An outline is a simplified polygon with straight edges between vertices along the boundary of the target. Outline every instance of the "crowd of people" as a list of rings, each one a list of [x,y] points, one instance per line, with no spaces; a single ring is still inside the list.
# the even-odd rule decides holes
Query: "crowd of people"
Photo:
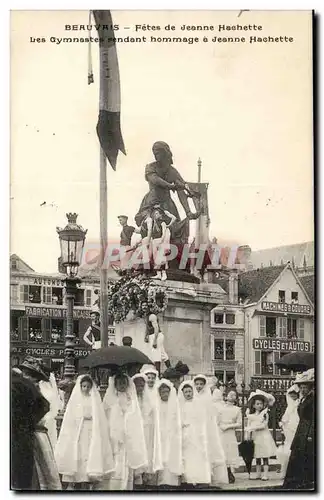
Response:
[[[28,357],[12,375],[12,484],[14,489],[33,490],[97,490],[101,491],[181,489],[219,487],[235,482],[235,470],[241,462],[236,431],[242,428],[242,411],[237,405],[237,394],[234,388],[211,387],[206,376],[202,374],[184,380],[185,366],[180,363],[174,367],[168,367],[161,377],[153,365],[146,365],[132,377],[121,371],[110,377],[107,390],[102,400],[95,382],[89,374],[79,375],[67,404],[58,437],[56,427],[56,415],[63,406],[54,377],[33,358]],[[256,474],[249,477],[268,481],[269,457],[283,455],[284,489],[313,489],[314,482],[314,369],[296,377],[295,385],[287,392],[287,407],[280,424],[285,435],[285,450],[279,450],[268,427],[268,410],[275,402],[273,395],[260,390],[250,393],[246,412],[247,424],[244,438],[253,442]]]

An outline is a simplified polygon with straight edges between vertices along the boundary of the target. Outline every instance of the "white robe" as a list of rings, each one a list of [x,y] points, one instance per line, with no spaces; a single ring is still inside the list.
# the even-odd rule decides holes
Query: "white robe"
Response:
[[[182,438],[180,412],[177,395],[172,383],[165,379],[161,379],[157,385],[157,391],[163,384],[170,388],[169,398],[167,402],[162,401],[158,394],[158,409],[160,426],[162,453],[163,470],[158,472],[158,476],[157,485],[163,485],[178,486],[183,469],[182,464]]]
[[[57,431],[57,423],[56,418],[58,414],[59,410],[63,410],[63,403],[60,397],[56,383],[55,376],[51,372],[49,382],[44,381],[40,381],[39,385],[40,391],[43,396],[49,402],[50,406],[49,412],[45,415],[43,419],[43,423],[48,430],[48,434],[53,450],[54,450],[56,445],[58,436]]]
[[[63,480],[67,482],[94,482],[99,481],[106,477],[113,471],[115,466],[108,432],[108,428],[99,393],[94,382],[88,397],[81,393],[81,382],[84,376],[80,375],[77,380],[65,411],[61,429],[55,451],[55,457],[58,467],[59,472],[63,475]]]
[[[107,416],[115,463],[115,470],[108,480],[103,482],[99,489],[102,490],[129,490],[133,489],[133,476],[134,470],[147,465],[147,454],[146,450],[143,423],[137,399],[135,386],[133,381],[128,377],[129,385],[126,392],[118,392],[115,388],[115,377],[109,378],[109,385],[103,400],[103,405]]]

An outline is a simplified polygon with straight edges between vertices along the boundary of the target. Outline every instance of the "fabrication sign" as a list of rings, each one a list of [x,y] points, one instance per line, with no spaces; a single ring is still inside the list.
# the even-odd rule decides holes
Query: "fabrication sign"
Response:
[[[294,352],[292,351],[299,352],[311,352],[310,342],[296,340],[278,339],[268,339],[254,338],[252,344],[254,349],[264,351],[275,351]]]
[[[264,301],[261,304],[262,310],[272,312],[282,312],[286,313],[305,314],[311,314],[311,306],[309,305],[294,304],[280,303]]]
[[[40,347],[12,346],[11,349],[11,354],[16,355],[29,355],[37,358],[38,357],[64,358],[64,354],[65,348],[44,347]],[[80,348],[75,348],[74,351],[75,358],[79,359],[80,358],[84,358],[88,355],[91,350]]]
[[[35,307],[25,306],[25,312],[26,316],[31,317],[41,317],[61,319],[65,319],[67,316],[67,309],[65,308],[59,309],[61,308],[39,307]],[[74,319],[91,319],[90,315],[91,311],[86,309],[78,310],[74,308],[73,313]]]

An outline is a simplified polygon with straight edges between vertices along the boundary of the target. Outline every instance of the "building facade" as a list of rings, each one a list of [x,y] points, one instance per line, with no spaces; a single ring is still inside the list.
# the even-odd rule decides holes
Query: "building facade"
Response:
[[[64,336],[66,329],[66,310],[64,280],[64,274],[43,275],[36,272],[15,254],[10,257],[10,349],[12,366],[20,363],[26,355],[30,354],[50,365],[54,371],[62,372],[64,359]],[[77,292],[74,308],[74,333],[76,337],[76,347],[75,354],[77,359],[87,356],[90,347],[83,341],[83,336],[91,322],[90,316],[93,305],[98,297],[95,292],[99,289],[99,282],[89,277],[84,279]]]
[[[232,275],[227,279],[220,280],[220,284],[228,295],[228,304],[216,306],[211,312],[211,352],[216,376],[225,381],[234,378],[237,383],[264,383],[271,384],[280,380],[283,385],[291,383],[292,372],[277,367],[276,363],[285,353],[293,351],[312,352],[315,347],[314,318],[314,279],[307,277],[299,278],[290,262],[286,266],[274,266]]]

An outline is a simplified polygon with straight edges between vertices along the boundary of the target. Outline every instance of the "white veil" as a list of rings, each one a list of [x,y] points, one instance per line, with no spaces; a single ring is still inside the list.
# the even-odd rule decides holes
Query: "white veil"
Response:
[[[81,391],[81,382],[85,375],[81,375],[77,379],[65,411],[61,429],[55,451],[55,457],[60,474],[72,476],[77,472],[78,452],[78,443],[83,423],[83,402],[85,397]],[[92,435],[87,464],[87,473],[90,478],[100,480],[114,470],[114,463],[105,415],[103,409],[100,395],[93,380],[93,385],[90,391],[91,404],[92,410]]]
[[[176,391],[172,383],[166,379],[160,379],[157,384],[157,392],[162,385],[167,386],[170,390],[169,398],[167,402],[163,402],[158,393],[158,409],[160,414],[162,405],[167,405],[167,416],[165,428],[163,428],[164,424],[160,418],[162,458],[163,465],[172,473],[176,475],[182,475],[182,431],[179,404]]]
[[[103,400],[103,405],[109,424],[110,436],[115,454],[121,442],[125,442],[127,456],[128,466],[134,470],[147,465],[147,457],[142,416],[139,406],[135,387],[134,383],[130,377],[126,375],[128,380],[128,386],[125,392],[118,392],[115,387],[115,375],[109,379],[109,385]]]

